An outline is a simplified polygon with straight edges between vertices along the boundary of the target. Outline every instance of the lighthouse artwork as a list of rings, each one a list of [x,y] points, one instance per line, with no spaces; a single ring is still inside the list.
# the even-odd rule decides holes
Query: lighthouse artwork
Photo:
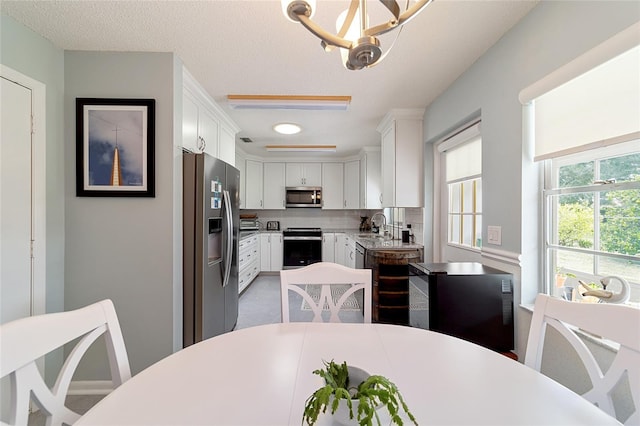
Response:
[[[153,171],[154,100],[92,99],[78,98],[76,103],[77,109],[77,195],[82,196],[154,196]]]

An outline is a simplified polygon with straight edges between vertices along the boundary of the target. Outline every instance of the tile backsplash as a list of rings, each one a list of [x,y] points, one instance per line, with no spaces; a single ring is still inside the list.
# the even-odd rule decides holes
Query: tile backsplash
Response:
[[[379,210],[328,210],[305,208],[294,209],[293,208],[282,210],[241,210],[241,214],[256,214],[261,224],[261,228],[266,228],[267,221],[280,221],[280,228],[285,229],[291,227],[315,227],[324,229],[355,230],[359,228],[362,216],[370,217]],[[423,244],[423,208],[405,208],[405,222],[412,225],[412,230],[416,239],[416,243]]]

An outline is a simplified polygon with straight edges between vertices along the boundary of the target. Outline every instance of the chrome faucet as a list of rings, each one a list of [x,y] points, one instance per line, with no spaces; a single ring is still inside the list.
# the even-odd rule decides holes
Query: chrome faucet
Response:
[[[383,212],[378,212],[374,214],[371,219],[372,224],[375,226],[376,224],[375,218],[379,216],[381,216],[383,220],[383,234],[386,234],[386,217]],[[378,225],[378,233],[380,233],[379,229],[381,228]]]

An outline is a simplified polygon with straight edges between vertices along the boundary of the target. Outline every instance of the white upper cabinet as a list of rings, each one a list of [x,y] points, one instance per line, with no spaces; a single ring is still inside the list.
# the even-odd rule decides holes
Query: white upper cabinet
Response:
[[[246,177],[244,185],[241,183],[241,187],[244,188],[246,196],[245,204],[244,208],[249,209],[263,209],[263,162],[251,160],[246,160],[245,165],[245,171]]]
[[[219,126],[218,122],[211,112],[205,108],[200,108],[198,118],[198,129],[199,137],[203,147],[203,151],[212,156],[219,158],[218,152],[219,142]]]
[[[239,200],[239,208],[245,209],[246,203],[246,164],[244,156],[240,153],[236,151],[235,158],[235,167],[239,170],[240,174]]]
[[[285,209],[285,163],[264,163],[264,185],[263,189],[264,193],[264,209]],[[263,183],[258,183],[256,184],[260,185]]]
[[[183,112],[182,135],[183,148],[184,148],[192,152],[202,152],[200,145],[198,130],[198,117],[199,111],[197,103],[189,93],[185,91],[183,94]]]
[[[320,187],[322,184],[322,168],[321,163],[286,163],[286,186],[290,187],[303,186],[309,186]]]
[[[382,207],[423,207],[424,203],[423,160],[423,109],[397,109],[388,113],[377,128],[382,137],[381,148],[382,159],[381,164],[381,176],[383,184],[382,193]]]
[[[223,123],[219,127],[219,145],[218,150],[219,158],[228,163],[234,166],[235,162],[235,138],[236,132]]]
[[[343,209],[356,209],[360,208],[360,162],[359,160],[344,162],[344,198]]]
[[[322,209],[344,209],[344,164],[340,162],[341,163],[322,163],[322,196],[323,200]]]
[[[183,66],[183,97],[182,144],[183,148],[195,153],[205,152],[230,164],[235,165],[235,136],[239,129],[220,107],[214,102],[206,92]]]
[[[375,149],[367,147],[363,152],[360,159],[360,208],[365,209],[382,209],[381,168],[381,160],[380,149]]]

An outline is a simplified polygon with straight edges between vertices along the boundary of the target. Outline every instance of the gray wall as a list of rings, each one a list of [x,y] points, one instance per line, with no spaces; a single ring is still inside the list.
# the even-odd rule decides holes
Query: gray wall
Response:
[[[486,241],[486,225],[498,225],[502,227],[502,246],[496,248],[517,253],[525,251],[524,245],[536,244],[536,241],[521,241],[522,228],[532,225],[522,220],[525,208],[537,208],[528,205],[523,208],[519,200],[523,199],[522,176],[523,162],[530,162],[529,158],[523,158],[522,106],[517,99],[521,90],[627,27],[640,19],[640,5],[636,2],[593,1],[565,2],[543,2],[537,6],[426,109],[424,120],[425,141],[433,142],[454,128],[458,123],[480,111],[482,119],[483,157],[483,241]]]
[[[540,247],[539,165],[532,162],[531,147],[524,144],[523,137],[523,108],[518,99],[520,91],[565,64],[640,20],[640,2],[595,1],[557,2],[543,1],[537,6],[426,109],[424,120],[424,133],[427,143],[435,142],[468,118],[480,112],[482,120],[483,152],[483,241],[487,241],[486,228],[489,224],[502,226],[502,246],[485,246],[521,255],[519,268],[521,288],[516,289],[516,306],[520,303],[532,303],[540,288]],[[571,388],[580,391],[584,386],[584,379],[573,354],[567,353],[566,348],[552,340],[550,359],[565,359],[569,368],[563,369],[561,378],[556,371],[545,371]],[[516,344],[520,357],[524,356],[531,315],[529,311],[516,307]],[[430,209],[427,205],[425,227],[429,222],[428,218]],[[431,171],[432,163],[427,162],[427,174]]]
[[[46,238],[46,312],[56,312],[64,310],[64,245],[65,235],[64,220],[65,210],[64,195],[65,191],[64,182],[65,157],[63,129],[64,61],[63,51],[57,48],[47,40],[3,14],[1,18],[0,33],[0,63],[46,85]],[[47,366],[51,361],[58,365],[62,358],[57,356],[47,360]],[[48,368],[47,373],[55,369]]]
[[[177,340],[175,323],[178,317],[181,322],[181,313],[174,302],[176,285],[174,270],[174,101],[175,59],[171,53],[123,53],[66,51],[65,56],[65,95],[64,100],[65,156],[68,160],[65,172],[66,222],[65,265],[66,274],[65,295],[65,310],[74,309],[105,298],[113,299],[122,328],[133,374],[172,353]],[[76,154],[75,101],[76,97],[118,98],[154,98],[156,102],[155,178],[156,198],[79,197],[75,195],[76,173],[73,161]],[[107,364],[100,361],[102,354],[95,350],[79,370],[79,380],[106,379]]]

